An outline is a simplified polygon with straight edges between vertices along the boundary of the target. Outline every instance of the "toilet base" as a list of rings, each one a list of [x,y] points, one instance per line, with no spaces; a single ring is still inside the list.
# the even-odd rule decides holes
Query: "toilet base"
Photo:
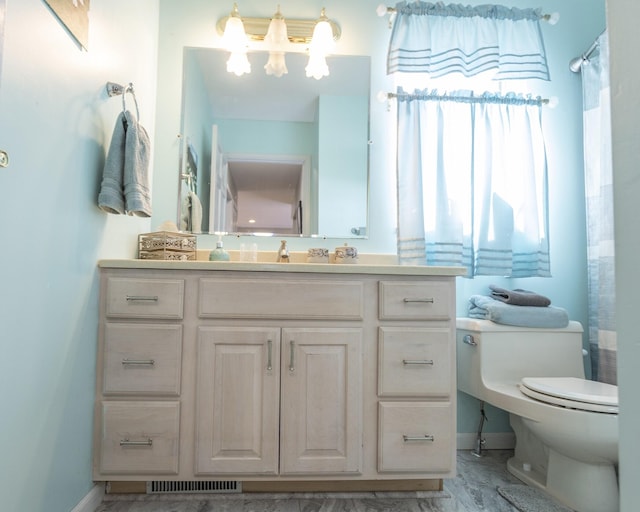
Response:
[[[507,463],[508,471],[517,478],[532,487],[540,488],[561,503],[578,512],[619,512],[619,496],[616,471],[614,465],[598,464],[589,464],[571,459],[549,448],[548,453],[548,466],[546,475],[529,467],[526,463],[515,457],[510,458]]]

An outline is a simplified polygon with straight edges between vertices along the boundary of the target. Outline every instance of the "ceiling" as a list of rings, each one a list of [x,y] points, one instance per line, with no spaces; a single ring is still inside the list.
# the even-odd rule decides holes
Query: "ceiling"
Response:
[[[230,176],[231,176],[237,190],[254,190],[258,191],[263,190],[290,190],[294,192],[297,190],[301,177],[302,169],[302,164],[300,163],[249,161],[240,161],[230,160],[228,163]]]

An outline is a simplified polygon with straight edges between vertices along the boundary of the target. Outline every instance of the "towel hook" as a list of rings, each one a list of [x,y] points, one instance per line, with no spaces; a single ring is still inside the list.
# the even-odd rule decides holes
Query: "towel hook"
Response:
[[[106,86],[107,92],[110,97],[121,95],[122,97],[123,112],[126,111],[126,93],[130,93],[133,97],[136,110],[137,119],[139,120],[140,117],[138,104],[133,85],[131,82],[125,87],[119,84],[112,82],[107,82]]]

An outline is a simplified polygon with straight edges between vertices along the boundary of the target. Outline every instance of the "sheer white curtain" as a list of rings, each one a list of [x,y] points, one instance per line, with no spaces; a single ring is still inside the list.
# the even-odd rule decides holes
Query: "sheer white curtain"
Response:
[[[408,94],[398,90],[398,140],[397,169],[398,191],[398,254],[401,264],[460,265],[467,267],[469,277],[476,275],[494,275],[515,277],[550,276],[548,227],[547,163],[541,123],[542,100],[512,95],[485,94],[479,97],[463,90],[445,95],[429,90]]]
[[[593,379],[614,384],[617,382],[617,346],[615,316],[615,270],[611,138],[608,40],[606,31],[597,39],[597,49],[582,66],[583,98],[584,107],[583,122],[585,173],[585,185],[587,216],[589,312],[589,333]]]

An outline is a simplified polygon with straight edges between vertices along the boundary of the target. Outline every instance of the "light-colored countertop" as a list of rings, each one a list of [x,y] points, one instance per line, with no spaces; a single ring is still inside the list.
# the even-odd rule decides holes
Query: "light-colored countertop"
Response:
[[[226,262],[202,260],[190,261],[173,261],[129,259],[114,259],[100,260],[98,264],[100,268],[139,269],[192,270],[271,272],[346,274],[376,274],[399,275],[446,276],[461,276],[466,274],[466,269],[462,267],[410,266],[375,262],[375,258],[370,258],[367,263],[347,264],[332,264],[298,263],[250,262],[230,261]],[[361,258],[361,261],[367,261],[367,258]]]

